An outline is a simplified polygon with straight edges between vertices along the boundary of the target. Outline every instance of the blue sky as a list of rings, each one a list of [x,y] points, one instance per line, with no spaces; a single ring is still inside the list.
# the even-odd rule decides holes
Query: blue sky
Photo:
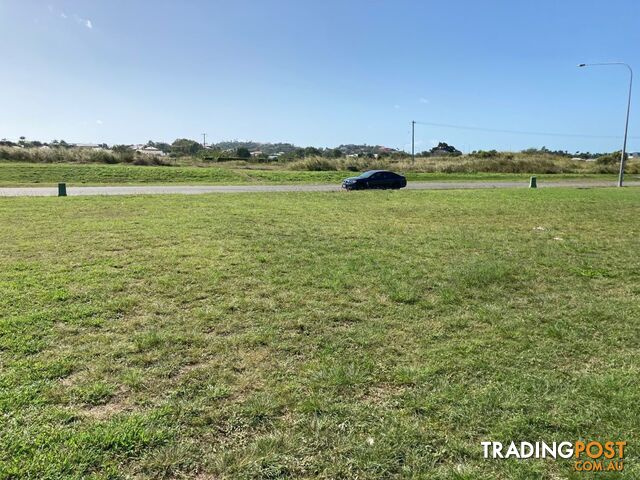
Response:
[[[622,136],[629,73],[621,67],[576,68],[580,62],[625,61],[640,70],[640,1],[374,1],[237,0],[231,1],[66,1],[0,0],[0,105],[0,137],[85,142],[129,143],[152,140],[171,141],[178,137],[199,139],[204,131],[210,141],[230,140],[289,141],[300,145],[333,146],[343,143],[381,144],[397,148],[409,148],[411,120],[508,130]],[[420,125],[416,127],[417,150],[428,148],[438,141],[447,141],[464,150],[485,149],[520,149],[533,146],[585,151],[619,150],[620,138],[586,138],[509,134]],[[630,135],[640,137],[640,99],[632,101]],[[640,150],[640,139],[630,139],[629,150]]]

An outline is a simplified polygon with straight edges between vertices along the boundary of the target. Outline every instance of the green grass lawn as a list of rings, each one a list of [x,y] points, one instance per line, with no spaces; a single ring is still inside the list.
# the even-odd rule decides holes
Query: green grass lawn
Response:
[[[625,478],[639,478],[640,404],[640,189],[628,189],[239,194],[186,196],[3,198],[0,206],[0,478],[66,479],[147,478],[333,478],[528,479],[592,478],[572,471],[571,461],[483,460],[480,441],[627,440]]]
[[[90,164],[67,164],[61,163],[49,164],[0,162],[0,187],[23,186],[51,186],[63,181],[72,185],[129,184],[168,184],[172,183],[193,184],[247,184],[338,183],[346,177],[356,175],[356,172],[342,171],[295,171],[276,169],[246,169],[223,167],[207,167],[185,166],[180,167]],[[529,174],[471,173],[407,173],[409,181],[427,181],[431,180],[444,181],[518,180],[527,181]],[[602,174],[550,174],[537,176],[542,180],[565,179],[584,179],[588,178],[610,180],[614,180],[617,176]]]

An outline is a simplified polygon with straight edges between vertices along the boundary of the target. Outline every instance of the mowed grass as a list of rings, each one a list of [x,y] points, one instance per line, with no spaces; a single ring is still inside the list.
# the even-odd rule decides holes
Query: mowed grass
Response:
[[[73,185],[120,184],[168,184],[172,183],[193,184],[236,184],[259,183],[291,183],[336,182],[345,177],[339,172],[283,172],[267,170],[236,169],[227,167],[165,166],[104,165],[98,164],[58,164],[0,163],[0,186],[31,185],[36,184],[53,185],[59,182],[66,182]]]
[[[205,167],[189,166],[151,166],[57,163],[48,164],[0,162],[0,187],[25,186],[51,186],[63,181],[72,185],[167,184],[220,184],[233,185],[252,184],[333,183],[338,183],[347,177],[357,175],[359,172],[341,171],[298,171],[286,170],[286,165],[280,165],[262,169],[256,167],[248,168],[239,168],[231,166],[209,166]],[[519,180],[526,181],[530,175],[524,174],[479,173],[416,173],[408,172],[407,176],[410,181],[448,181]],[[616,176],[605,174],[549,174],[536,176],[542,180],[583,179],[615,180]],[[629,175],[627,179],[636,179],[636,175]]]
[[[0,200],[0,478],[131,478],[394,478],[475,479],[590,478],[588,474],[573,472],[570,460],[483,460],[480,441],[557,441],[585,439],[628,441],[623,478],[639,478],[640,405],[640,189],[622,189],[240,194],[187,196],[7,198]]]

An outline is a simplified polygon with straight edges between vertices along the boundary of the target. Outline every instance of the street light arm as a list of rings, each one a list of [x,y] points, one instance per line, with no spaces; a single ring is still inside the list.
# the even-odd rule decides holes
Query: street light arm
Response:
[[[624,66],[629,70],[630,76],[630,83],[632,82],[633,76],[633,71],[630,65],[626,63],[622,62],[604,62],[600,63],[582,63],[577,66],[579,67],[600,66],[617,65]]]
[[[621,65],[626,66],[631,72],[631,68],[627,63],[621,62],[600,62],[598,63],[582,63],[578,65],[579,67],[592,66],[615,65]]]

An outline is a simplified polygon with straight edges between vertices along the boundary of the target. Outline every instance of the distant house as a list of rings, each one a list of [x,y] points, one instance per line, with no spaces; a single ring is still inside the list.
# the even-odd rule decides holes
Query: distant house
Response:
[[[447,150],[439,148],[434,148],[430,152],[432,156],[446,156],[450,154],[450,153],[452,153]]]
[[[135,152],[143,155],[156,156],[166,156],[166,153],[162,151],[155,147],[149,146],[143,146],[145,147],[137,148],[136,147]]]
[[[74,143],[70,145],[75,148],[83,149],[96,150],[104,150],[104,149],[101,145],[89,143]]]
[[[640,159],[640,152],[633,152],[629,153],[629,158],[638,159]]]
[[[253,157],[257,157],[262,156],[263,152],[261,151],[251,151],[250,154]]]

